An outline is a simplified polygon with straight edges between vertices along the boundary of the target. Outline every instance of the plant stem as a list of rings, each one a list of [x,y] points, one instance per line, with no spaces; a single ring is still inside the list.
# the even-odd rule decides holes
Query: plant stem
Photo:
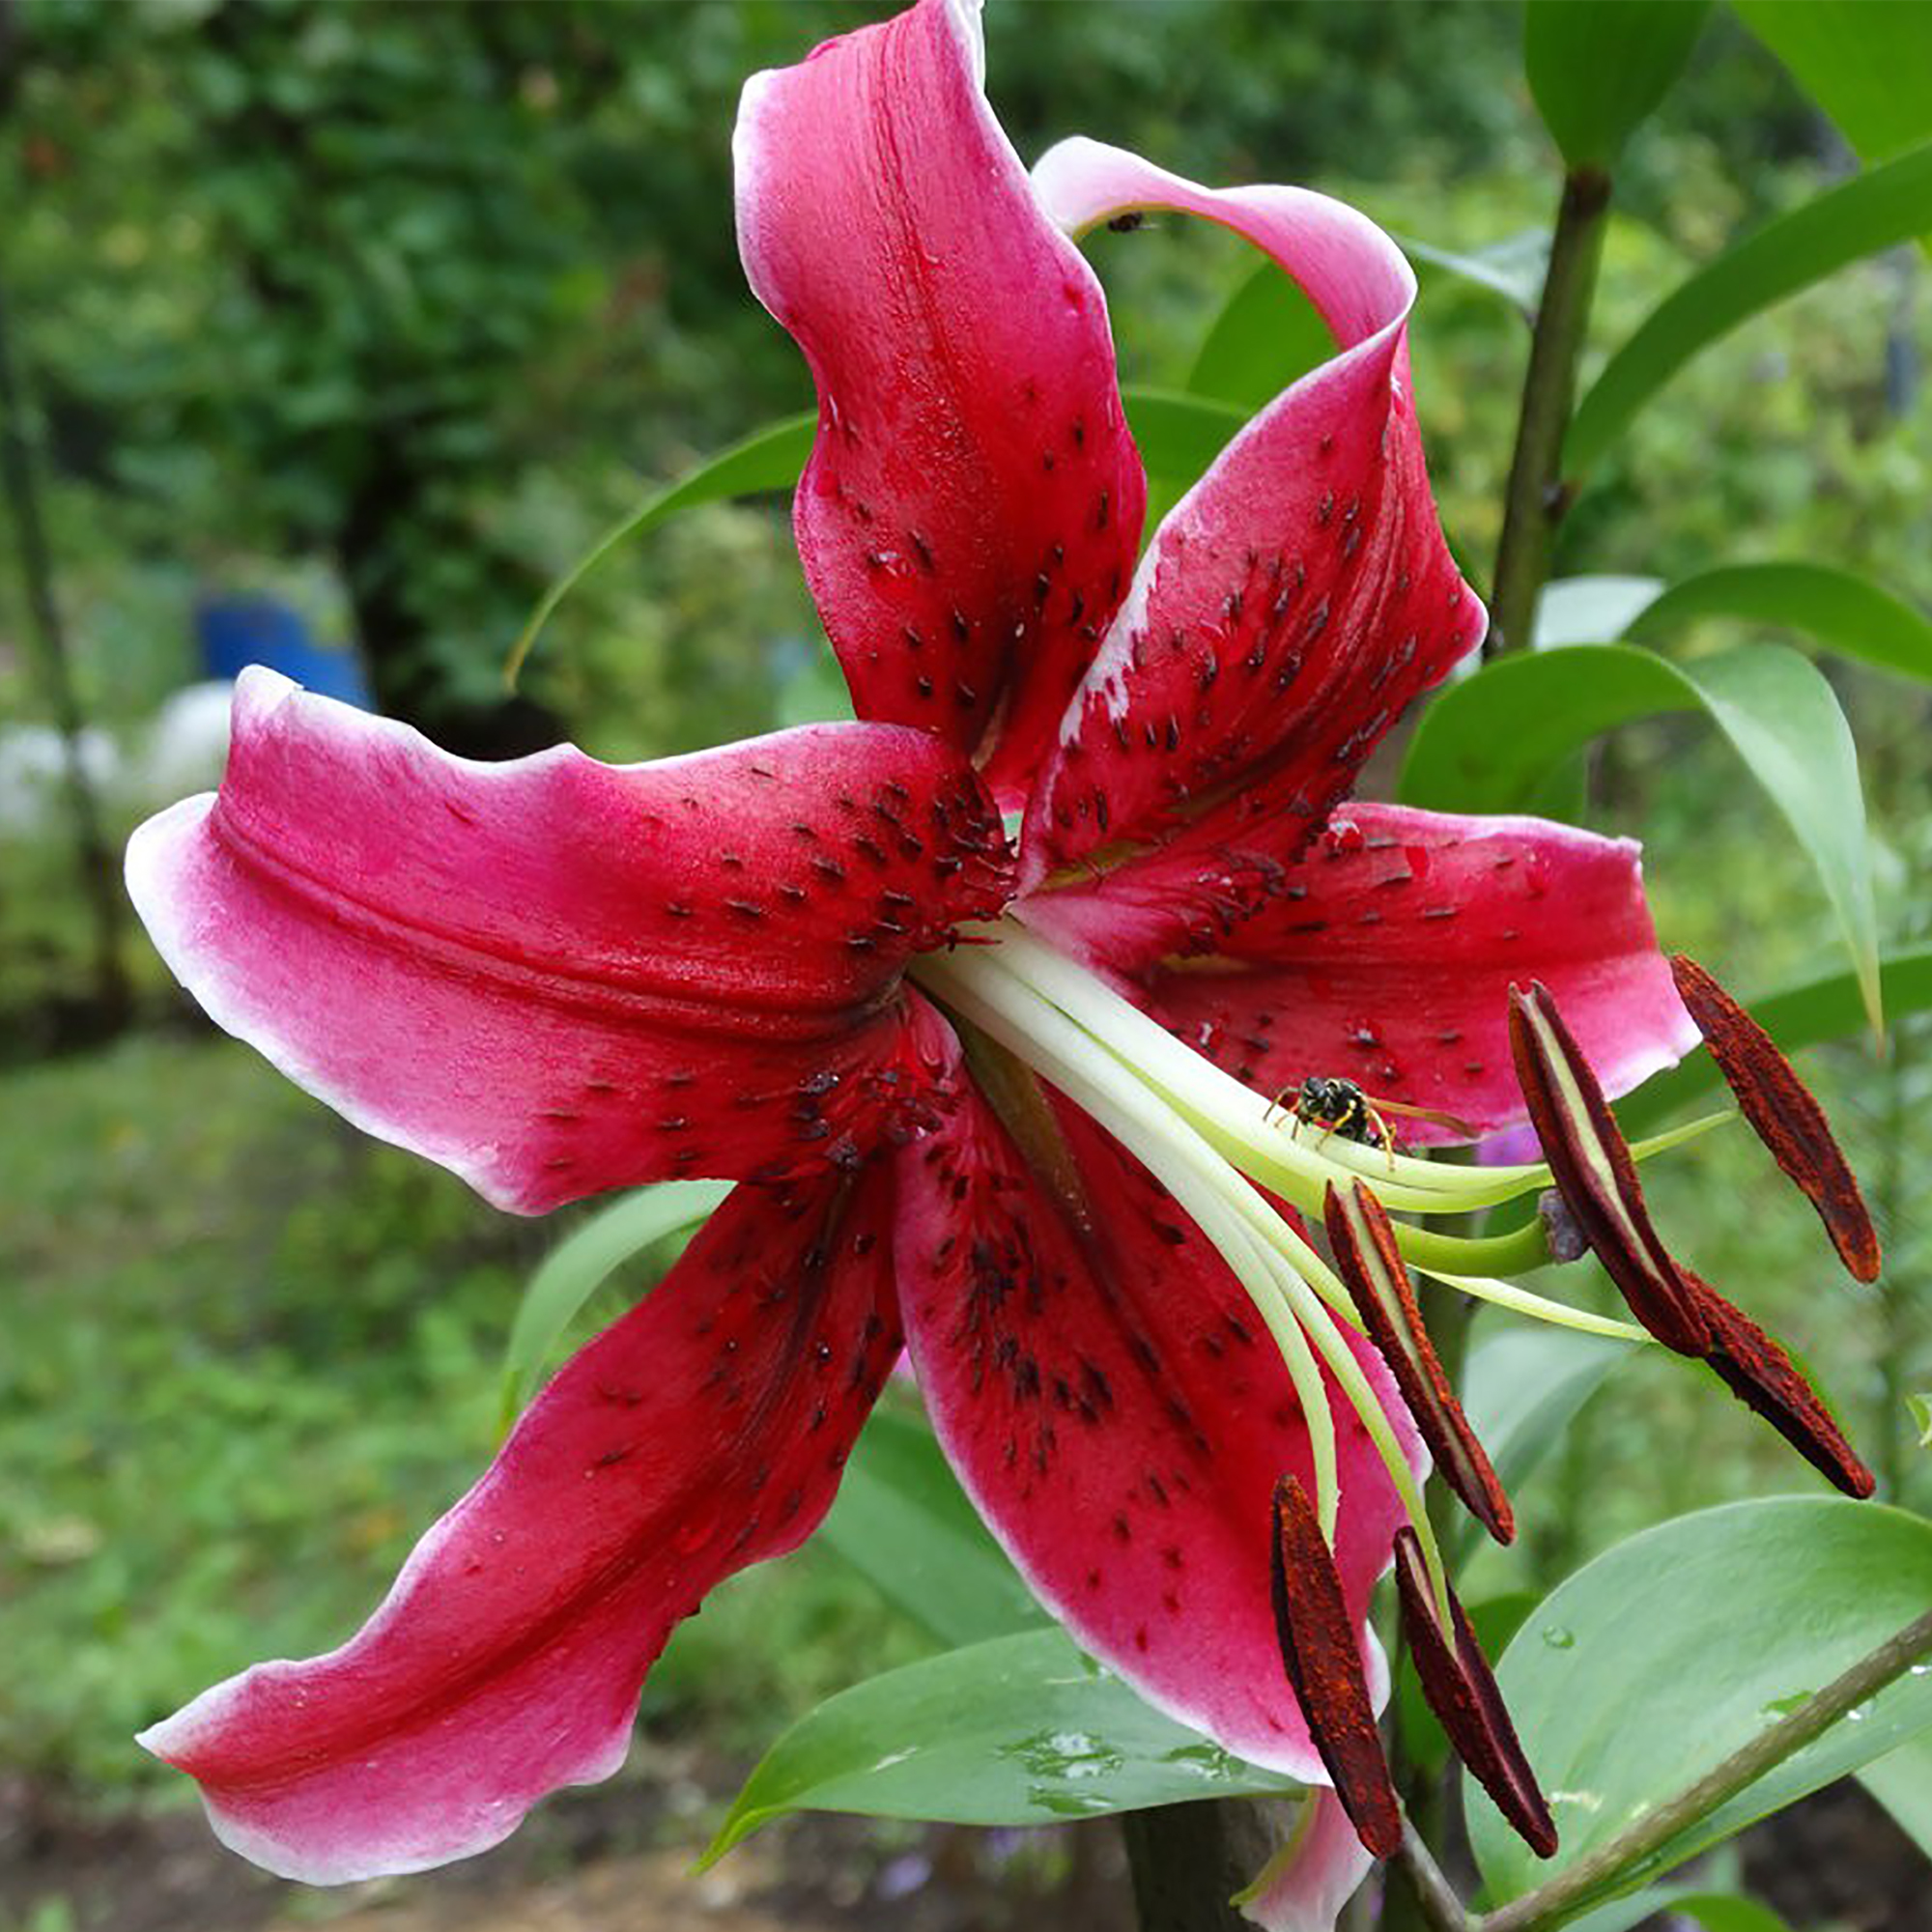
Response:
[[[1403,1842],[1396,1859],[1408,1883],[1410,1894],[1423,1923],[1436,1932],[1472,1932],[1472,1922],[1457,1894],[1435,1861],[1421,1834],[1406,1820]]]
[[[1672,1798],[1543,1885],[1492,1913],[1467,1922],[1471,1932],[1537,1932],[1555,1924],[1612,1879],[1647,1859],[1676,1835],[1802,1748],[1932,1651],[1932,1611],[1926,1612],[1862,1658],[1799,1708],[1761,1732]],[[1461,1932],[1451,1920],[1437,1924]]]
[[[1131,1870],[1140,1932],[1254,1932],[1231,1897],[1261,1870],[1272,1849],[1266,1822],[1251,1800],[1222,1799],[1165,1805],[1122,1814],[1120,1822]]]
[[[1537,599],[1547,576],[1553,533],[1570,501],[1561,472],[1563,441],[1572,412],[1577,364],[1584,340],[1611,196],[1611,178],[1600,167],[1574,168],[1565,178],[1545,283],[1534,325],[1492,587],[1492,632],[1484,652],[1489,656],[1528,647]]]

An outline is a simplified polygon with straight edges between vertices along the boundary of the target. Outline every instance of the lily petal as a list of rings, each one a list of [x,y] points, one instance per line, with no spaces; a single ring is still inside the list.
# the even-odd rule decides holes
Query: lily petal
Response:
[[[744,90],[734,145],[741,254],[753,291],[805,351],[820,393],[819,436],[794,502],[794,524],[806,572],[861,716],[921,725],[977,758],[993,789],[1017,804],[1131,575],[1145,506],[1144,475],[1121,408],[1103,293],[1079,252],[1044,216],[984,98],[978,0],[927,0],[897,17],[823,44],[807,63],[755,75]]]
[[[1094,884],[1024,900],[1027,923],[1142,985],[1144,1003],[1180,1037],[1248,1084],[1272,1096],[1311,1074],[1350,1077],[1378,1098],[1445,1112],[1484,1132],[1522,1122],[1525,1110],[1512,1061],[1507,1020],[1509,986],[1539,979],[1551,989],[1607,1092],[1621,1095],[1695,1046],[1698,1035],[1677,995],[1644,898],[1638,845],[1529,817],[1468,817],[1350,801],[1299,861],[1279,868],[1262,910],[1200,943],[1180,930],[1200,896],[1184,880],[1169,880],[1169,855],[1128,864]],[[1398,1138],[1410,1145],[1466,1138],[1452,1126],[1417,1118],[1394,1119]]]
[[[1199,853],[1250,842],[1263,822],[1278,858],[1304,843],[1406,704],[1482,639],[1485,613],[1452,563],[1431,499],[1408,386],[1405,326],[1416,284],[1398,248],[1363,215],[1316,193],[1269,185],[1212,192],[1121,151],[1074,140],[1050,151],[1034,172],[1039,198],[1070,231],[1140,208],[1182,209],[1225,225],[1258,244],[1304,288],[1337,339],[1340,354],[1289,387],[1240,432],[1157,531],[1068,716],[1030,805],[1022,880],[1027,884],[1113,845],[1174,841]]]
[[[446,756],[416,733],[252,670],[238,685],[229,769],[220,793],[185,801],[144,825],[128,847],[128,889],[160,952],[212,1016],[360,1127],[452,1167],[496,1205],[529,1213],[609,1187],[677,1175],[771,1178],[854,1163],[868,1143],[925,1119],[953,1047],[943,1022],[900,987],[904,961],[1004,895],[1005,841],[989,800],[963,762],[928,735],[888,725],[814,726],[653,765],[610,768],[565,747],[497,766]]]
[[[789,1193],[742,1187],[730,1197],[653,1295],[581,1351],[538,1398],[482,1480],[419,1543],[384,1605],[351,1643],[315,1660],[263,1663],[213,1689],[141,1737],[148,1749],[199,1779],[215,1831],[231,1848],[281,1876],[324,1885],[438,1865],[497,1844],[548,1791],[611,1776],[627,1751],[639,1687],[673,1628],[722,1577],[800,1544],[829,1507],[847,1453],[898,1350],[890,1275],[890,1176],[877,1168],[856,1185],[835,1175]]]
[[[1249,1760],[1321,1783],[1327,1776],[1283,1672],[1267,1590],[1273,1484],[1284,1470],[1314,1486],[1308,1432],[1285,1368],[1228,1266],[1151,1177],[1086,1117],[1048,1093],[1027,1119],[1007,1099],[1001,1116],[976,1095],[934,1135],[897,1156],[902,1199],[896,1253],[909,1349],[941,1443],[980,1511],[1038,1596],[1076,1639],[1156,1705]],[[1338,1391],[1334,1399],[1342,1485],[1339,1571],[1378,1699],[1387,1676],[1364,1628],[1369,1590],[1387,1566],[1401,1507],[1366,1434]],[[1384,1370],[1365,1340],[1357,1350],[1415,1461],[1422,1453]]]
[[[1236,1899],[1245,1917],[1267,1932],[1334,1932],[1340,1914],[1376,1863],[1332,1790],[1310,1789],[1290,1839],[1250,1889]]]

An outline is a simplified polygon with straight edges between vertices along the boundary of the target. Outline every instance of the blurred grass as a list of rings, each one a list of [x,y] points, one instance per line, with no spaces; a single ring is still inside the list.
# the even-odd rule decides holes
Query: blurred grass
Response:
[[[199,1034],[130,1038],[102,1053],[0,1075],[0,1280],[8,1283],[0,1380],[0,1623],[7,1632],[0,1763],[104,1799],[157,1785],[185,1792],[132,1746],[131,1734],[219,1677],[267,1656],[307,1654],[342,1641],[375,1605],[415,1536],[479,1471],[493,1449],[499,1351],[521,1278],[554,1230],[496,1215],[438,1169],[355,1135],[237,1044]],[[916,1648],[911,1633],[829,1553],[808,1554],[720,1590],[652,1676],[645,1719],[704,1726],[721,1750],[753,1751],[788,1713]]]

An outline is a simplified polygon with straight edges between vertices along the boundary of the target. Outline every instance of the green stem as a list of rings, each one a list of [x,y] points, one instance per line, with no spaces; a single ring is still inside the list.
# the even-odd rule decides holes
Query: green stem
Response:
[[[1585,335],[1611,195],[1611,180],[1600,167],[1577,167],[1565,178],[1546,280],[1533,330],[1492,588],[1492,633],[1484,651],[1490,656],[1529,646],[1536,603],[1547,576],[1554,531],[1570,502],[1561,472],[1562,446],[1574,405],[1577,365]]]
[[[1547,1932],[1617,1878],[1643,1863],[1681,1832],[1706,1816],[1810,1743],[1932,1651],[1932,1610],[1927,1611],[1855,1663],[1789,1715],[1763,1730],[1699,1778],[1539,1887],[1486,1916],[1465,1921],[1471,1932]],[[1453,1921],[1443,1921],[1451,1932],[1463,1932]]]

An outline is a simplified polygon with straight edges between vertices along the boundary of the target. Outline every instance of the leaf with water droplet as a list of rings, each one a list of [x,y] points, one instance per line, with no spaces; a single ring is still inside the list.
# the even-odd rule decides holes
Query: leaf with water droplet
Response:
[[[715,1859],[758,1827],[785,1813],[809,1809],[989,1825],[1037,1824],[1221,1795],[1294,1794],[1293,1781],[1233,1758],[1210,1741],[1148,1708],[1119,1679],[1083,1670],[1073,1644],[1056,1628],[975,1643],[874,1678],[828,1700],[781,1735],[748,1779],[705,1859]]]
[[[1612,1548],[1548,1597],[1501,1659],[1496,1675],[1532,1763],[1558,1806],[1563,1844],[1554,1863],[1537,1862],[1476,1788],[1466,1786],[1471,1839],[1492,1900],[1507,1901],[1616,1835],[1646,1808],[1661,1804],[1804,1699],[1920,1613],[1932,1596],[1932,1523],[1890,1508],[1832,1498],[1778,1497],[1707,1511],[1660,1525]],[[1754,1821],[1932,1730],[1932,1678],[1906,1674],[1875,1697],[1857,1720],[1840,1722],[1663,1846],[1645,1870],[1664,1872]],[[1563,1807],[1556,1794],[1601,1793],[1599,1808]],[[1645,1873],[1628,1871],[1598,1895],[1629,1890]],[[1545,1634],[1554,1629],[1575,1637],[1571,1648],[1553,1645]]]

